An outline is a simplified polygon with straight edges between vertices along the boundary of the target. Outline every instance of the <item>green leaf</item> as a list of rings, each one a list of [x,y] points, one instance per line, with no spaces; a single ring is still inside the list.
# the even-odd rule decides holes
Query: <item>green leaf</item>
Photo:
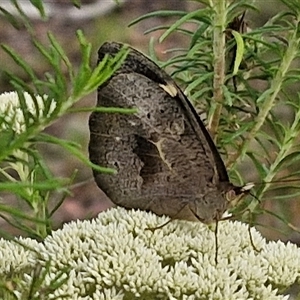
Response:
[[[234,61],[233,75],[235,75],[237,74],[241,63],[243,58],[245,48],[243,39],[240,33],[234,30],[231,31],[231,32],[236,42],[237,49],[236,54]]]
[[[2,13],[9,23],[18,30],[20,30],[22,28],[22,24],[19,19],[6,10],[2,7],[0,5],[0,12],[2,12]]]
[[[282,158],[280,162],[276,167],[274,170],[275,173],[280,172],[278,171],[284,167],[286,168],[292,165],[298,164],[300,161],[300,151],[295,151],[297,152],[293,152]]]
[[[81,6],[81,0],[72,0],[72,4],[73,3],[75,7],[80,8]]]
[[[46,16],[43,3],[42,0],[30,0],[31,3],[37,8],[40,13],[40,14],[42,17],[46,17]]]
[[[38,139],[39,142],[42,142],[55,144],[60,146],[71,154],[76,157],[85,164],[90,167],[102,173],[112,174],[116,174],[116,170],[109,168],[103,167],[96,165],[89,161],[79,148],[80,147],[79,145],[74,143],[75,142],[68,141],[48,135],[44,134],[39,134]]]
[[[128,26],[130,27],[140,22],[149,18],[156,17],[168,17],[181,16],[185,16],[186,14],[186,12],[184,11],[179,11],[177,10],[173,11],[165,10],[167,11],[159,10],[161,11],[157,11],[146,14],[130,22]]]
[[[36,78],[35,74],[31,66],[25,61],[24,60],[21,55],[20,55],[12,48],[6,45],[2,44],[1,45],[2,49],[14,60],[16,64],[22,68],[28,75],[32,80]]]
[[[83,112],[92,112],[94,111],[104,113],[114,113],[129,114],[133,114],[138,112],[139,111],[135,108],[127,108],[109,107],[91,107],[93,108],[87,107],[89,108],[77,108],[71,109],[68,111],[72,113]]]
[[[254,154],[255,153],[249,152],[245,153],[248,155],[254,164],[259,173],[261,178],[267,177],[266,176],[268,172],[268,171],[263,165],[260,160],[258,160]]]
[[[68,70],[71,81],[73,78],[72,65],[70,61],[65,52],[59,43],[56,39],[54,35],[50,32],[48,32],[48,37],[51,44],[55,50],[58,55],[62,60],[66,66]]]
[[[173,26],[170,26],[168,30],[166,30],[164,34],[160,37],[159,42],[161,43],[173,32],[180,26],[188,21],[192,19],[196,16],[202,13],[203,15],[203,11],[201,10],[197,10],[186,14],[172,25]]]

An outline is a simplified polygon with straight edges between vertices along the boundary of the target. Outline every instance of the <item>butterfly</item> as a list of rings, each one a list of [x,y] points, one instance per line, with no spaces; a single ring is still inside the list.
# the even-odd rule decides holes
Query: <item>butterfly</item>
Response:
[[[190,102],[171,77],[156,64],[141,53],[130,47],[130,51],[121,67],[117,70],[109,80],[98,88],[98,97],[97,106],[106,107],[136,108],[138,112],[131,114],[92,112],[89,121],[90,135],[89,150],[90,160],[97,165],[116,169],[117,173],[113,175],[104,174],[94,171],[94,177],[97,184],[115,204],[123,207],[151,211],[158,215],[167,215],[173,218],[191,221],[200,221],[208,224],[220,220],[225,211],[230,208],[232,199],[245,193],[245,187],[234,186],[230,181],[223,161],[210,135]],[[100,63],[107,54],[113,58],[124,45],[116,42],[106,42],[100,48],[98,54]]]

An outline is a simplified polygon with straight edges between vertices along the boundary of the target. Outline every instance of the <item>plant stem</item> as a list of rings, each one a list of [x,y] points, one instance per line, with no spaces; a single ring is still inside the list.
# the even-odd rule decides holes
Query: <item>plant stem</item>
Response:
[[[270,88],[263,93],[257,100],[257,104],[261,104],[258,115],[254,121],[255,124],[245,140],[239,151],[234,155],[230,159],[227,163],[227,168],[233,168],[236,164],[239,157],[244,157],[249,147],[250,142],[256,138],[259,131],[261,127],[264,123],[275,103],[278,95],[286,78],[287,73],[293,61],[297,57],[299,50],[299,43],[300,39],[297,37],[298,27],[299,24],[297,23],[293,31],[290,35],[288,39],[288,45],[285,53],[282,59],[281,65],[279,67],[274,78],[271,83]]]
[[[216,106],[209,120],[208,127],[212,136],[215,136],[218,128],[220,117],[223,105],[223,88],[225,77],[225,40],[226,18],[226,0],[213,0],[212,4],[215,10],[214,22],[213,27],[214,27],[213,36],[214,71],[213,88],[213,101]]]
[[[267,175],[264,180],[266,183],[271,182],[278,172],[279,171],[281,162],[290,154],[290,151],[294,144],[298,142],[299,133],[300,111],[300,110],[298,110],[295,116],[293,123],[290,127],[291,128],[286,129],[284,138],[282,143],[282,147],[280,148],[277,156],[275,160],[270,167]],[[265,184],[257,191],[256,196],[259,200],[263,195],[268,189],[269,185],[270,184]]]

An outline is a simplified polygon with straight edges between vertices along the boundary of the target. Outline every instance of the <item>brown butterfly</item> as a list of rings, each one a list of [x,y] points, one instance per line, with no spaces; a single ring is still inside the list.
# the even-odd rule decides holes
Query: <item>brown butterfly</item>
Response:
[[[108,107],[137,108],[137,113],[131,115],[118,113],[107,113],[93,112],[89,119],[90,135],[89,152],[91,161],[97,165],[117,169],[117,174],[113,175],[102,174],[94,171],[94,176],[98,185],[114,203],[120,206],[151,211],[159,215],[167,215],[173,218],[209,223],[220,220],[223,214],[231,205],[231,199],[245,194],[245,187],[237,187],[230,183],[226,169],[214,143],[191,103],[172,79],[153,62],[136,50],[130,48],[130,52],[122,66],[109,80],[98,89],[98,101],[97,106]],[[99,48],[99,63],[103,60],[105,55],[115,56],[124,45],[108,41]]]

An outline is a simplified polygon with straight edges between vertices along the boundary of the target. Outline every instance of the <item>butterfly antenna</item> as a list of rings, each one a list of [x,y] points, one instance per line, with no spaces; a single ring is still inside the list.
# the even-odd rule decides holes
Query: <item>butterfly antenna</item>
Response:
[[[217,267],[218,261],[218,220],[216,220],[215,233],[215,249],[216,247],[215,256],[215,263]]]
[[[253,238],[251,231],[251,226],[249,224],[252,224],[252,220],[251,221],[250,218],[253,219],[251,217],[251,213],[249,213],[249,218],[248,231],[249,236],[251,245],[252,245],[253,249],[257,252],[261,252],[262,249],[258,250],[254,243]],[[251,211],[249,210],[248,210],[249,212]]]
[[[260,204],[261,204],[261,200],[257,197],[255,196],[257,195],[252,194],[254,193],[249,192],[249,195],[256,199],[259,203]]]

